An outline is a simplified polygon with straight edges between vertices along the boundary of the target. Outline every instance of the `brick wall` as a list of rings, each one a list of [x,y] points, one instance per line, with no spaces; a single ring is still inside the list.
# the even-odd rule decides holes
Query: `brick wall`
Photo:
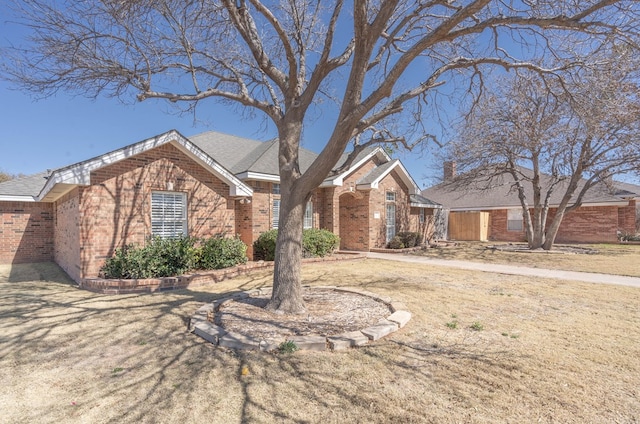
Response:
[[[53,208],[51,204],[47,203],[23,202],[0,202],[0,263],[4,264],[15,263],[40,262],[51,261],[53,257]]]
[[[79,282],[81,278],[81,257],[80,234],[80,211],[79,207],[81,194],[84,189],[80,187],[73,190],[55,202],[54,206],[55,212],[54,254],[54,261],[75,281]]]
[[[488,239],[492,240],[510,242],[522,242],[526,241],[526,234],[524,230],[524,221],[523,223],[523,231],[511,231],[507,230],[507,212],[506,208],[501,210],[489,210],[489,217]]]
[[[208,237],[220,234],[234,236],[237,230],[235,218],[236,202],[228,197],[229,186],[171,145],[164,145],[100,169],[91,174],[91,186],[84,189],[80,198],[80,208],[81,272],[82,278],[97,276],[100,268],[118,247],[128,244],[143,244],[151,234],[150,208],[152,191],[173,191],[186,193],[187,199],[188,234],[197,237]]]
[[[630,202],[629,206],[625,207],[611,206],[581,207],[565,216],[561,224],[555,241],[560,243],[583,242],[589,243],[596,242],[617,242],[617,230],[624,228],[633,228],[635,224],[632,220],[635,213],[635,202]],[[490,210],[489,239],[498,241],[517,242],[526,241],[525,231],[507,231],[507,210]],[[548,225],[555,215],[555,209],[549,209]]]
[[[620,207],[618,210],[618,229],[624,234],[636,234],[636,221],[637,205],[635,200],[630,200],[627,207]]]
[[[373,248],[380,248],[385,247],[387,243],[386,236],[386,193],[391,192],[395,193],[396,216],[396,232],[403,232],[411,230],[410,212],[410,202],[408,192],[408,188],[402,181],[395,170],[385,177],[379,184],[378,189],[371,191],[370,208],[371,208],[370,245]],[[375,212],[380,212],[380,219],[375,219]]]
[[[358,251],[368,251],[370,248],[370,225],[369,192],[363,192],[357,193],[345,192],[338,198],[339,208],[339,231],[337,232],[340,238],[340,249]]]
[[[617,242],[618,218],[618,206],[600,206],[598,207],[581,207],[574,211],[565,215],[559,230],[555,241],[560,243],[575,242]],[[548,223],[552,219],[555,213],[555,209],[549,210],[549,216]]]
[[[380,181],[378,188],[367,191],[355,189],[356,182],[372,171],[378,163],[375,159],[366,163],[344,180],[343,186],[329,190],[324,194],[325,201],[323,225],[339,235],[341,239],[341,249],[363,251],[386,246],[386,192],[391,191],[396,193],[396,231],[410,231],[418,228],[418,209],[412,212],[410,206],[407,186],[403,183],[395,170],[390,173]]]

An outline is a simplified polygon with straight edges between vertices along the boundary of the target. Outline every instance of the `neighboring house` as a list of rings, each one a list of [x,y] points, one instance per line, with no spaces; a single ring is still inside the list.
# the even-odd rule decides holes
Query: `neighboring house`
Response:
[[[0,263],[55,261],[76,281],[97,276],[106,258],[111,256],[116,248],[132,243],[141,244],[151,235],[168,237],[185,234],[198,237],[238,235],[249,247],[248,256],[252,257],[252,244],[263,232],[277,227],[280,201],[277,140],[263,142],[212,132],[186,138],[174,130],[91,159],[48,172],[0,183]],[[341,237],[341,249],[364,251],[384,246],[398,231],[419,231],[437,205],[420,196],[418,187],[399,160],[393,160],[380,148],[369,148],[360,153],[346,171],[326,179],[314,192],[305,212],[304,227],[328,229]],[[315,153],[301,148],[300,165],[303,172],[316,157]]]
[[[480,239],[484,237],[459,237],[465,233],[463,228],[458,228],[462,223],[475,221],[471,219],[461,219],[475,214],[482,225],[486,225],[486,231],[473,234],[486,234],[486,239],[498,241],[519,242],[526,240],[522,210],[513,179],[508,175],[493,179],[489,188],[485,182],[466,184],[463,188],[455,184],[455,164],[445,163],[444,182],[422,191],[422,195],[428,197],[441,204],[449,211],[449,238],[466,239]],[[637,203],[640,198],[640,186],[626,183],[613,181],[610,185],[600,184],[593,187],[585,194],[581,206],[564,217],[556,238],[556,242],[617,242],[619,233],[636,233],[635,222]],[[550,199],[549,219],[553,217],[565,188],[561,184],[553,193]],[[533,196],[531,184],[526,182],[525,187],[526,196],[531,208]],[[532,175],[532,171],[521,167],[520,172]],[[540,177],[543,187],[548,177],[544,175]],[[584,180],[579,186],[578,192],[583,185]]]

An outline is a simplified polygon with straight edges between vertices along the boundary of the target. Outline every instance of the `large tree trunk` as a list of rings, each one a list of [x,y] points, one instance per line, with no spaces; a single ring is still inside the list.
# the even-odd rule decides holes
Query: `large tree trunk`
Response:
[[[301,174],[299,168],[299,148],[302,126],[301,119],[297,122],[293,119],[283,122],[279,129],[279,163],[281,199],[276,246],[272,297],[266,308],[284,314],[300,314],[306,311],[302,293],[301,273],[302,257],[302,240],[304,208],[311,190],[303,187],[299,184]]]
[[[278,235],[276,244],[275,263],[273,282],[273,293],[267,308],[281,313],[294,314],[301,314],[306,310],[302,294],[301,273],[304,198],[282,194],[281,199]]]
[[[546,232],[546,238],[544,243],[542,247],[545,250],[550,250],[555,242],[556,237],[561,223],[564,217],[565,213],[565,208],[559,208],[556,213],[553,219]]]

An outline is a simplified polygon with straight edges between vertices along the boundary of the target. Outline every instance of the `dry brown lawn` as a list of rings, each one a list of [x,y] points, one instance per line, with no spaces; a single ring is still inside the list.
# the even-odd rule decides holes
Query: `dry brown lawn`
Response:
[[[640,289],[492,274],[383,261],[365,260],[350,262],[304,265],[304,281],[313,285],[350,285],[387,295],[407,304],[415,316],[405,328],[368,346],[344,352],[300,352],[290,355],[220,350],[186,331],[186,318],[199,306],[222,294],[270,284],[270,273],[262,272],[208,287],[145,295],[106,296],[76,289],[53,265],[0,267],[0,422],[27,423],[331,423],[638,423],[640,414]]]
[[[579,245],[575,247],[594,249],[597,254],[567,254],[552,252],[537,251],[533,252],[514,252],[495,250],[488,247],[503,244],[495,242],[459,242],[455,245],[447,247],[428,249],[420,253],[427,256],[442,259],[466,260],[480,262],[506,264],[541,268],[623,275],[640,277],[640,244],[613,244]]]

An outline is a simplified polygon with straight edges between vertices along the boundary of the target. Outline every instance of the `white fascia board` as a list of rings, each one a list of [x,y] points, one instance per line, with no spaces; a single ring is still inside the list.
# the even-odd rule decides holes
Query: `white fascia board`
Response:
[[[56,184],[77,185],[82,185],[86,186],[90,184],[90,175],[92,171],[115,163],[171,142],[182,151],[192,158],[196,158],[207,167],[215,175],[227,183],[230,187],[230,196],[252,196],[253,192],[251,188],[238,179],[195,145],[175,130],[172,130],[163,134],[105,154],[55,171],[49,176],[46,184],[35,200],[41,200],[51,191]]]
[[[229,185],[230,188],[229,193],[230,196],[252,197],[254,191],[247,185],[221,165],[190,141],[176,133],[178,137],[172,141],[174,145],[191,157],[195,157],[209,168],[212,173]]]
[[[387,161],[391,160],[387,153],[386,153],[382,148],[378,147],[363,158],[356,163],[352,163],[350,167],[342,173],[329,179],[325,180],[319,187],[342,186],[344,183],[344,179],[354,172],[373,157],[379,154],[381,154]]]
[[[249,180],[265,181],[270,182],[274,182],[279,183],[280,179],[279,175],[260,173],[252,172],[248,171],[236,175],[237,178],[244,181]]]
[[[408,187],[409,194],[421,194],[418,185],[417,185],[399,160],[396,160],[394,164],[391,166],[374,181],[369,184],[358,184],[356,188],[365,190],[376,189],[378,188],[380,181],[386,177],[393,170],[397,167],[400,167],[400,177],[405,183]]]
[[[0,195],[0,201],[15,202],[34,202],[37,200],[32,196],[10,195]]]
[[[403,179],[405,182],[409,189],[409,194],[413,194],[418,195],[422,192],[421,191],[419,187],[402,163],[398,159],[398,165],[402,171],[401,176],[401,177],[404,176]]]
[[[56,184],[89,185],[91,172],[102,167],[107,166],[164,144],[176,138],[183,138],[177,131],[173,130],[163,134],[140,142],[70,166],[56,170],[49,176],[47,182],[37,198],[38,201],[44,198],[47,194]]]
[[[424,208],[429,209],[441,209],[444,207],[441,205],[436,205],[420,203],[415,202],[411,202],[410,205],[410,207]]]

